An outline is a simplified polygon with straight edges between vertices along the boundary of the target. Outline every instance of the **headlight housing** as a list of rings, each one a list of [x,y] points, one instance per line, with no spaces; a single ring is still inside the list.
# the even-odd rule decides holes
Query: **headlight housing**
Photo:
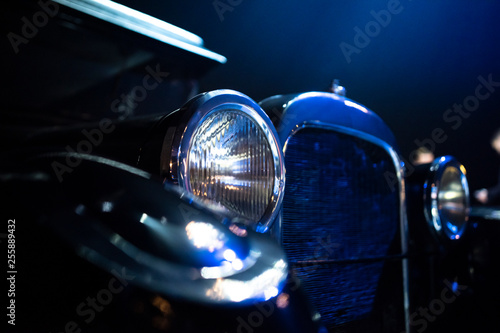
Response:
[[[176,129],[171,147],[162,150],[162,155],[171,154],[160,157],[162,161],[170,160],[169,168],[172,179],[188,191],[200,197],[217,203],[255,223],[255,230],[265,232],[278,214],[285,184],[283,158],[276,132],[269,118],[255,102],[243,94],[230,90],[217,90],[195,97],[180,110],[182,119]]]
[[[451,156],[443,156],[438,158],[431,164],[428,177],[424,184],[424,210],[427,221],[438,236],[451,240],[459,239],[462,235],[467,225],[470,208],[469,189],[464,166]]]

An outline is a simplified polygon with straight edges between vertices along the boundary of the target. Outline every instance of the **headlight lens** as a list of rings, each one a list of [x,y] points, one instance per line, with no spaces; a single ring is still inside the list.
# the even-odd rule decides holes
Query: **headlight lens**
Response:
[[[177,174],[179,184],[195,195],[218,203],[237,214],[255,222],[255,229],[262,232],[266,231],[277,215],[282,198],[284,186],[284,169],[282,155],[275,130],[267,116],[257,104],[245,95],[229,90],[220,90],[204,94],[182,111],[191,116],[184,126],[178,129],[179,135]]]
[[[431,164],[430,171],[430,175],[425,183],[425,212],[427,220],[440,237],[444,237],[452,240],[460,238],[466,227],[469,216],[469,191],[465,168],[451,156],[444,156],[437,159]]]
[[[211,199],[240,214],[254,221],[260,221],[264,214],[272,196],[275,176],[273,154],[266,136],[258,124],[244,113],[238,110],[213,110],[199,126],[193,137],[186,162],[189,172],[188,182],[189,190],[197,196]]]

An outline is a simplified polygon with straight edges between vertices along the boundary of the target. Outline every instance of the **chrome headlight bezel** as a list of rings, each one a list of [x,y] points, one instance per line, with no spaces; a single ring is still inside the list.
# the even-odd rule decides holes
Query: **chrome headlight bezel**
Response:
[[[253,228],[260,232],[266,232],[278,215],[283,197],[285,178],[284,160],[277,133],[269,118],[259,105],[246,95],[236,91],[224,89],[225,90],[217,90],[198,95],[192,99],[183,107],[179,111],[180,121],[174,132],[172,144],[164,144],[161,161],[169,160],[169,167],[171,179],[192,194],[190,182],[189,161],[190,150],[198,130],[206,120],[215,113],[227,111],[237,112],[247,117],[257,125],[269,144],[269,149],[272,153],[272,160],[274,164],[274,173],[271,197],[269,203],[259,221],[253,221]]]
[[[437,158],[430,164],[429,173],[424,185],[424,211],[427,222],[439,239],[452,241],[460,239],[467,226],[470,210],[470,201],[469,190],[465,167],[452,156],[443,156]],[[459,218],[455,220],[452,220],[446,216],[453,216],[454,214]],[[452,212],[448,206],[454,206],[457,211]],[[450,177],[455,178],[450,181]]]

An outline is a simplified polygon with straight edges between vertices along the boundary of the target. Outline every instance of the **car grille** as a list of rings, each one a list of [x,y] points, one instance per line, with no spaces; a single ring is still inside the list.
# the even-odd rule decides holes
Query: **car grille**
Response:
[[[295,273],[300,278],[314,305],[321,315],[323,323],[332,331],[339,330],[343,332],[362,328],[371,331],[396,331],[401,328],[404,317],[400,227],[400,201],[398,187],[391,183],[396,174],[393,160],[384,148],[354,136],[327,129],[317,128],[303,128],[288,138],[285,154],[285,163],[287,170],[287,185],[283,207],[283,219],[281,233],[282,243]],[[395,318],[402,318],[398,324]]]

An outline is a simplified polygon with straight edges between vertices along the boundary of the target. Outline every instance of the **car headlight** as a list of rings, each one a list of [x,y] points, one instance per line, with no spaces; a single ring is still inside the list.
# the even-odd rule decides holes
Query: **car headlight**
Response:
[[[162,155],[171,153],[171,156],[162,156],[161,161],[170,160],[169,167],[172,179],[188,191],[199,197],[218,203],[235,213],[255,222],[255,229],[262,232],[266,231],[278,214],[278,208],[282,199],[285,181],[283,159],[276,132],[269,118],[255,102],[243,94],[230,90],[218,90],[200,95],[194,98],[180,110],[183,119],[175,131],[173,142],[170,149],[163,149]]]
[[[440,237],[453,240],[460,238],[466,227],[469,215],[470,206],[469,201],[469,189],[464,166],[451,156],[438,157],[431,165],[429,175],[424,185],[424,192],[425,214],[428,222]]]

